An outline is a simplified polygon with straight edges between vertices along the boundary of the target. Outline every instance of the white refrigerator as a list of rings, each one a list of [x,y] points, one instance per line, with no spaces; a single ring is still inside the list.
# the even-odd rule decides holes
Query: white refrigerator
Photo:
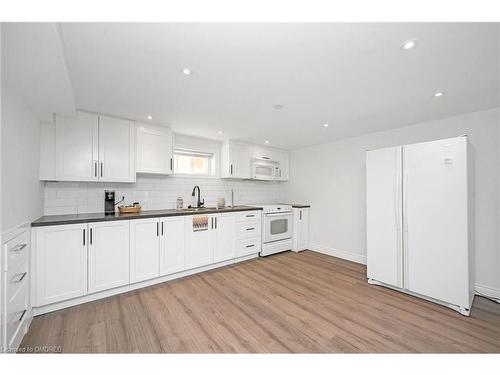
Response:
[[[368,151],[366,155],[367,215],[367,275],[369,283],[390,287],[449,307],[465,315],[469,315],[474,295],[473,229],[473,175],[471,148],[466,136]]]

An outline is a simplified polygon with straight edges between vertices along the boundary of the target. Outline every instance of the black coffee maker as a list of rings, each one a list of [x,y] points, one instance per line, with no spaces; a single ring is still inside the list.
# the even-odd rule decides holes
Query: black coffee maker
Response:
[[[115,213],[115,191],[111,190],[105,190],[105,215],[114,215]]]

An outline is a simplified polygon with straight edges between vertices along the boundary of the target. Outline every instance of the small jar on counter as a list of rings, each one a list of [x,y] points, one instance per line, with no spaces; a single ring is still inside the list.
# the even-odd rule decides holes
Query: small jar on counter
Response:
[[[183,209],[183,198],[180,196],[178,196],[177,199],[176,209],[178,210]]]

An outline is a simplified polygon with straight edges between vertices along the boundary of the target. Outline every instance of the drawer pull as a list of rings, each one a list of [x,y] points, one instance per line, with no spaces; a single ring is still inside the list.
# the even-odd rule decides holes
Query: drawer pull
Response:
[[[25,272],[14,275],[15,276],[11,279],[11,283],[19,283],[26,277],[27,273],[28,272]],[[16,278],[17,276],[17,280]]]
[[[255,230],[255,228],[253,227],[249,228],[246,228],[247,231]]]
[[[25,244],[20,244],[11,249],[12,252],[16,252],[17,253],[23,250],[27,245],[27,243],[23,243]]]
[[[253,244],[249,245],[246,245],[247,248],[250,248],[256,246]]]
[[[255,215],[253,214],[251,215],[246,215],[247,218],[251,217],[255,217]]]

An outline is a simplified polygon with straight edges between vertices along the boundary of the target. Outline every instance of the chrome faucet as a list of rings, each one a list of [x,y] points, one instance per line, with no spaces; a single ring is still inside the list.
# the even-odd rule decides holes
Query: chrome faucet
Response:
[[[200,200],[201,196],[201,192],[199,186],[196,185],[193,189],[192,194],[193,198],[194,197],[196,193],[196,189],[198,189],[197,208],[198,206],[198,208],[203,206],[205,202]]]

